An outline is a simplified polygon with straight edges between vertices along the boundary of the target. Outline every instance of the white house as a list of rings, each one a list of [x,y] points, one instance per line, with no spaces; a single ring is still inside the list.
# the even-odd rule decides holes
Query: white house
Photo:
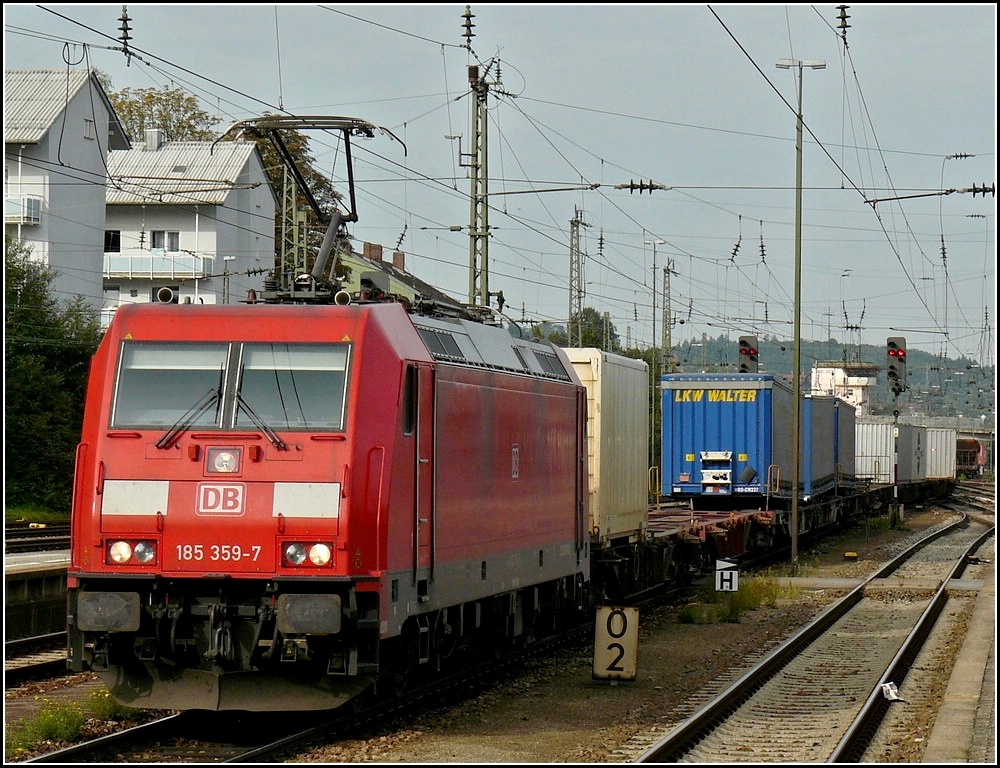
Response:
[[[101,320],[106,325],[122,303],[162,302],[227,303],[245,301],[250,290],[262,291],[264,277],[274,266],[275,195],[266,177],[261,156],[254,142],[240,141],[198,142],[191,141],[169,142],[160,130],[146,130],[145,141],[128,150],[113,151],[108,159],[107,211],[104,238],[104,307]]]
[[[60,301],[82,296],[97,310],[102,304],[102,271],[108,150],[126,150],[131,144],[96,74],[90,70],[5,70],[4,97],[5,166],[5,232],[30,246],[32,257],[47,265],[55,273],[51,289]]]
[[[871,415],[871,399],[868,391],[877,384],[878,366],[866,363],[841,363],[830,362],[813,364],[810,389],[813,394],[834,395],[851,404],[855,409],[858,416],[865,417]]]
[[[262,158],[253,141],[169,142],[161,130],[149,130],[132,145],[96,75],[87,70],[8,70],[5,74],[5,177],[6,231],[31,245],[33,255],[57,272],[53,287],[60,299],[82,294],[100,313],[105,327],[120,304],[139,302],[233,303],[246,300],[251,290],[261,295],[265,277],[274,269],[276,198],[264,171]],[[407,273],[399,250],[383,262],[381,246],[365,242],[364,254],[340,254],[346,288],[357,300],[367,295],[389,294],[410,302],[431,299],[450,306],[460,304]]]

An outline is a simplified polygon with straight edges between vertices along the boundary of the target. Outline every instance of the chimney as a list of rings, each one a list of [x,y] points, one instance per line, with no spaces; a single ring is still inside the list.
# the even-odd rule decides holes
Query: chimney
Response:
[[[366,243],[366,255],[371,260],[375,262],[382,262],[383,248],[382,244]]]
[[[145,129],[145,151],[155,151],[159,149],[163,146],[165,139],[164,130],[156,128],[158,129]]]
[[[392,264],[393,267],[401,271],[405,271],[405,259],[403,251],[394,251],[393,255]]]

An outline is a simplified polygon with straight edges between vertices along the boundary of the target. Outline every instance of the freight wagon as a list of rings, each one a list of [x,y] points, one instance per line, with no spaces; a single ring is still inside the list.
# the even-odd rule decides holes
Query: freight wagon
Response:
[[[646,469],[649,455],[649,371],[645,362],[591,348],[569,348],[564,350],[587,394],[586,410],[588,496],[592,590],[596,598],[620,601],[648,590],[685,582],[706,558],[701,546],[685,536],[657,536],[648,531],[649,492]]]
[[[668,497],[718,505],[728,498],[733,507],[758,505],[785,507],[794,494],[793,393],[788,385],[769,374],[668,374],[661,378],[662,437],[660,494]],[[834,396],[803,396],[800,403],[798,495],[803,501],[818,497],[835,490],[839,471],[853,474],[850,441],[841,435],[853,418]]]

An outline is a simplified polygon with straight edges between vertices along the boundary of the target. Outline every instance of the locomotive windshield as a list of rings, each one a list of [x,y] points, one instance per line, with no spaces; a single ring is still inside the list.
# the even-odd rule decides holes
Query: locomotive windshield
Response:
[[[211,390],[218,390],[222,385],[230,345],[165,342],[145,342],[123,344],[111,424],[115,427],[166,426],[176,424]],[[217,397],[213,406],[194,414],[190,426],[220,427],[221,403]]]
[[[343,430],[349,346],[340,344],[128,342],[123,343],[110,426],[118,428],[146,428],[169,427],[171,432],[196,427],[202,429],[296,429]]]
[[[321,344],[292,344],[282,343],[254,344],[246,343],[244,347],[239,389],[243,401],[252,413],[241,407],[236,409],[235,427],[252,428],[254,414],[273,429],[291,429],[302,428],[339,430],[343,428],[343,413],[348,353],[347,347]]]

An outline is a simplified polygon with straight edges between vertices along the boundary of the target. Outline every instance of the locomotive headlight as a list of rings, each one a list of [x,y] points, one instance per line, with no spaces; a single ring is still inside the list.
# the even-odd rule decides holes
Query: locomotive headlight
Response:
[[[106,563],[117,565],[147,565],[156,562],[156,545],[154,541],[141,541],[115,540],[108,542],[106,553]]]
[[[143,541],[136,544],[133,551],[134,556],[139,563],[146,564],[152,562],[155,558],[156,554],[155,547],[152,542]]]
[[[285,564],[293,566],[312,566],[323,567],[331,564],[333,557],[332,545],[328,543],[306,543],[297,542],[285,544],[283,555]]]
[[[309,550],[309,559],[314,565],[321,566],[325,566],[330,562],[332,555],[331,549],[327,544],[319,543],[311,546]]]
[[[296,565],[300,565],[306,560],[306,551],[304,545],[298,543],[294,543],[286,546],[285,552],[284,553],[285,559],[289,564]]]
[[[108,552],[109,559],[114,563],[119,565],[127,563],[131,559],[132,553],[132,549],[129,543],[125,541],[115,541],[110,546]]]
[[[225,473],[230,474],[240,472],[241,454],[240,448],[221,448],[213,447],[206,450],[206,471],[209,473]]]

